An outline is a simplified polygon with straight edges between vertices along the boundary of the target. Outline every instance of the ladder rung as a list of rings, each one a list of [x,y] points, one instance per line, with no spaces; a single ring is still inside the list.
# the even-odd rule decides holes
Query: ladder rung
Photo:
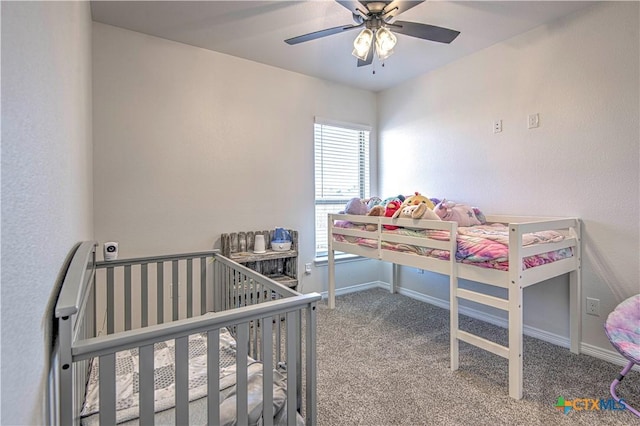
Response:
[[[509,310],[508,305],[508,300],[464,289],[458,288],[456,292],[457,297],[468,300],[485,305],[492,306],[492,307],[507,311]]]
[[[461,330],[457,330],[457,338],[468,343],[503,357],[504,358],[509,358],[509,348],[475,335],[469,333]]]

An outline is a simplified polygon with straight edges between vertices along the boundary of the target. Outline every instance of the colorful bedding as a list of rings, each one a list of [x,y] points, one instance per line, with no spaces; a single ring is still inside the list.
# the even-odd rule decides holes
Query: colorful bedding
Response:
[[[508,262],[508,253],[509,231],[507,226],[502,224],[491,224],[458,228],[456,259],[459,262],[495,269],[507,271],[509,269]],[[449,260],[449,252],[444,250],[421,247],[412,245],[387,242],[383,241],[381,245],[381,249],[413,253],[417,255],[427,256],[443,260]],[[567,248],[523,258],[523,266],[526,269],[574,256],[571,248]],[[426,238],[443,241],[449,241],[449,232],[442,230],[416,230],[405,228],[401,228],[394,230],[383,230],[384,233]],[[557,231],[542,231],[523,235],[523,246],[561,241],[565,237]],[[378,240],[366,238],[334,234],[334,241],[356,244],[373,248],[378,248]],[[364,225],[343,221],[336,221],[335,227],[365,230]]]

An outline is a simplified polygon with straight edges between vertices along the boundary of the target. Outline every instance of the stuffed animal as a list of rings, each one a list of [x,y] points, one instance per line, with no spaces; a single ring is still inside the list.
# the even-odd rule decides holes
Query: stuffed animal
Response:
[[[402,207],[395,212],[393,216],[395,218],[427,219],[428,220],[441,220],[439,216],[424,203],[422,202],[416,205],[411,205]]]
[[[379,206],[380,204],[384,209],[384,205],[382,205],[382,201],[379,197],[375,196],[370,198],[367,201],[367,206],[369,210],[373,209],[375,206]]]
[[[367,205],[365,201],[361,199],[356,197],[348,201],[343,212],[342,210],[339,214],[363,215],[366,215],[368,211]]]
[[[439,204],[437,204],[434,210],[437,216],[438,216],[442,219],[440,220],[457,222],[459,226],[467,226],[480,225],[484,222],[478,218],[476,211],[480,213],[482,219],[484,219],[484,215],[477,209],[463,204],[458,204],[454,202],[448,201],[444,198]]]
[[[384,207],[380,205],[375,205],[367,212],[367,216],[384,216],[385,214],[385,207]]]
[[[434,205],[430,199],[422,195],[418,192],[415,192],[415,194],[406,198],[403,203],[403,206],[416,205],[423,203],[430,209],[433,210],[435,206]]]
[[[392,201],[399,201],[400,203],[404,202],[405,198],[403,195],[397,195],[399,196],[389,197],[383,200],[378,204],[380,204],[385,207]]]
[[[386,204],[386,206],[384,210],[384,216],[387,217],[393,217],[396,212],[400,209],[401,203],[399,200],[392,200]],[[399,227],[391,225],[383,225],[384,228],[390,230],[394,230],[399,228]]]

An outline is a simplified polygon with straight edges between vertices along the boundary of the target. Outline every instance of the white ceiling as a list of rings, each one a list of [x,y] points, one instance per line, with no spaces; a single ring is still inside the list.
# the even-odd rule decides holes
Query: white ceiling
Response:
[[[292,46],[284,43],[285,39],[332,27],[354,24],[349,10],[332,0],[309,1],[92,1],[91,7],[93,20],[147,34],[192,45],[324,79],[372,91],[380,91],[504,40],[574,12],[594,3],[582,1],[426,1],[399,15],[398,19],[434,25],[458,30],[462,33],[449,45],[427,41],[399,34],[395,53],[385,61],[384,68],[375,58],[372,66],[356,67],[356,58],[351,55],[353,41],[359,31],[349,31]]]

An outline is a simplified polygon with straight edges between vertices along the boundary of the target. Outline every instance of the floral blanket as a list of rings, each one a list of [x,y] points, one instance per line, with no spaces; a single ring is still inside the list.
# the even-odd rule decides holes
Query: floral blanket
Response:
[[[508,271],[509,231],[507,226],[502,224],[492,224],[458,228],[456,258],[458,262],[467,263],[489,268]],[[428,256],[443,260],[449,260],[449,251],[404,244],[387,242],[383,241],[381,245],[382,249],[413,253],[419,255]],[[560,260],[574,255],[570,248],[566,248],[523,258],[524,269]],[[426,238],[443,241],[449,241],[449,232],[442,230],[416,230],[405,228],[400,228],[395,230],[384,230],[383,232],[392,234]],[[562,241],[565,237],[557,231],[542,231],[523,235],[523,246]],[[376,248],[378,244],[377,239],[372,239],[334,234],[334,241],[350,243]],[[363,226],[344,221],[337,221],[335,226],[343,228],[364,229]]]

